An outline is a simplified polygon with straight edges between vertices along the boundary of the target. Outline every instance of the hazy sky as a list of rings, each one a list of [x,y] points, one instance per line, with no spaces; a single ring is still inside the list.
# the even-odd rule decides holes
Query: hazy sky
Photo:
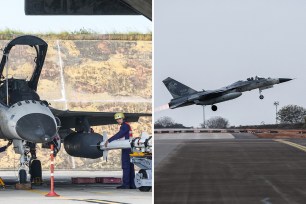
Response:
[[[91,29],[98,32],[102,33],[113,32],[113,31],[122,32],[132,31],[145,32],[151,31],[151,21],[146,18],[142,16],[26,16],[24,13],[24,0],[10,0],[6,1],[1,1],[0,24],[0,29],[10,28],[27,32],[48,32],[53,31],[57,32],[64,31],[73,31],[78,30],[81,28]]]
[[[205,0],[155,0],[155,23],[154,27],[155,53],[154,106],[158,107],[169,102],[172,97],[161,81],[169,76],[197,90],[206,89],[216,89],[240,80],[256,75],[264,77],[281,78],[297,78],[292,81],[274,86],[274,88],[263,90],[264,100],[260,100],[258,90],[243,93],[241,97],[233,100],[217,104],[219,111],[213,112],[210,106],[206,106],[206,118],[208,119],[213,116],[221,116],[228,119],[231,125],[260,124],[263,120],[265,124],[275,123],[275,110],[274,101],[279,101],[281,107],[290,104],[294,104],[306,107],[306,1],[298,0]],[[176,122],[191,126],[199,126],[203,119],[201,106],[193,106],[155,112],[155,120],[163,116],[171,116]]]

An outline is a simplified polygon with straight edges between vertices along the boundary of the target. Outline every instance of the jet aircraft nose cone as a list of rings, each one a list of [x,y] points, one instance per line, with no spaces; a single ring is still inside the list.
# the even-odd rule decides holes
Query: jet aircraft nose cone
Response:
[[[289,78],[279,78],[279,83],[287,82],[288,81],[293,80]]]
[[[24,116],[20,118],[17,122],[16,127],[16,131],[19,136],[23,139],[31,142],[42,143],[51,142],[52,138],[56,133],[56,125],[53,119],[49,116],[44,114],[38,113],[32,113]]]

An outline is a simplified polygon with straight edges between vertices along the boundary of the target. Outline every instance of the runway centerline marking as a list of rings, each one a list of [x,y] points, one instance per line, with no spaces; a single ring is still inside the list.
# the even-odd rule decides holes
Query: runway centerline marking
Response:
[[[274,141],[280,142],[281,143],[286,144],[290,146],[294,147],[303,151],[306,152],[306,147],[302,145],[297,144],[292,142],[280,139],[275,139]]]

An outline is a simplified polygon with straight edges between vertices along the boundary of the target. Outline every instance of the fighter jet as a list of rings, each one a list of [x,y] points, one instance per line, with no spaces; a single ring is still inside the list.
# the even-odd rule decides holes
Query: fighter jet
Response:
[[[212,105],[211,108],[213,111],[217,111],[217,106],[214,104],[234,99],[240,97],[242,94],[242,92],[249,91],[255,89],[259,89],[260,99],[264,99],[264,96],[262,94],[262,90],[272,88],[274,84],[284,83],[293,79],[287,78],[264,78],[256,76],[255,78],[251,77],[244,81],[241,80],[222,88],[214,90],[207,90],[197,91],[169,77],[162,81],[163,82],[173,97],[169,104],[169,108],[172,109],[192,105],[201,105],[203,106],[208,105]]]
[[[20,183],[24,183],[28,180],[26,170],[30,169],[31,179],[41,178],[41,164],[36,155],[36,144],[41,143],[48,148],[51,142],[55,144],[55,154],[59,151],[62,139],[64,142],[64,146],[67,153],[73,156],[88,158],[98,158],[103,156],[103,152],[92,145],[103,141],[103,136],[97,133],[91,132],[91,126],[112,124],[116,123],[113,118],[114,113],[110,112],[85,112],[64,110],[59,110],[52,108],[48,102],[41,99],[37,92],[37,88],[40,74],[42,70],[47,51],[48,45],[45,41],[35,36],[25,35],[16,38],[9,42],[3,51],[3,56],[0,65],[0,139],[13,141],[14,149],[16,153],[21,155],[20,159],[19,178]],[[34,59],[35,65],[33,73],[29,79],[18,79],[9,77],[8,72],[9,67],[7,66],[10,56],[10,51],[15,46],[30,46],[35,50],[36,56]],[[143,113],[125,113],[126,120],[130,122],[137,122],[140,116],[151,116],[151,114]]]

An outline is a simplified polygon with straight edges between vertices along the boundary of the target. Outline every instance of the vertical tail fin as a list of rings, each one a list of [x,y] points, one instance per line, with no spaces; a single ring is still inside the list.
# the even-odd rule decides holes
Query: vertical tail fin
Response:
[[[194,93],[198,92],[197,91],[175,80],[169,77],[164,80],[163,81],[164,84],[173,97],[173,98],[177,98],[182,96]]]

